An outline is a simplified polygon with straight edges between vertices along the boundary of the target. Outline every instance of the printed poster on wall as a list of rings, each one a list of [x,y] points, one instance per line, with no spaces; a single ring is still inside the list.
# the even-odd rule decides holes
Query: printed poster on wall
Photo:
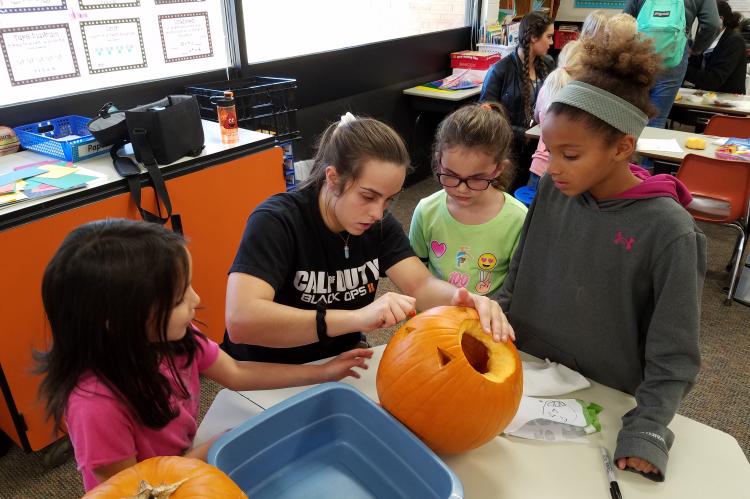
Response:
[[[48,24],[50,25],[32,26],[0,29],[0,44],[12,86],[22,85],[60,79],[79,77],[80,73],[68,24]]]
[[[78,0],[80,8],[83,10],[98,9],[120,8],[123,7],[140,7],[140,0]]]
[[[94,74],[142,68],[147,66],[146,56],[140,22],[139,18],[129,18],[95,21],[83,21],[79,23],[89,72]]]
[[[63,10],[67,10],[66,0],[0,0],[0,14],[9,14],[35,12]]]
[[[166,63],[176,62],[209,57],[213,57],[213,49],[210,32],[208,15],[207,11],[181,14],[159,15],[158,19],[164,57]]]

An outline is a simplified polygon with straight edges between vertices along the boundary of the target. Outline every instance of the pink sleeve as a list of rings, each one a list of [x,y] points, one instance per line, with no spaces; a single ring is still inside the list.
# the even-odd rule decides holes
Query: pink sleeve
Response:
[[[196,352],[194,361],[196,364],[199,372],[202,372],[210,367],[218,359],[220,348],[218,344],[212,340],[202,335],[194,335],[200,347]]]
[[[92,471],[96,468],[136,456],[137,452],[135,443],[133,422],[126,407],[119,401],[106,395],[79,392],[75,390],[68,402],[65,419],[79,469]]]
[[[547,87],[543,85],[538,94],[535,106],[535,118],[538,123],[542,126],[544,119],[544,111],[547,105]]]

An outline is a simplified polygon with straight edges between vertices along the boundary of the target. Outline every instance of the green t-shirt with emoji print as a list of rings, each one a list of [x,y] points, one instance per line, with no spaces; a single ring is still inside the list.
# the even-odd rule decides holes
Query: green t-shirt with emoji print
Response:
[[[517,247],[527,211],[526,206],[507,193],[503,193],[505,198],[504,206],[495,217],[483,224],[468,225],[458,222],[450,213],[447,206],[447,194],[443,189],[419,201],[414,211],[409,232],[410,242],[417,256],[426,263],[433,275],[458,287],[464,287],[470,292],[485,295],[492,295],[500,288],[508,272],[511,258]]]

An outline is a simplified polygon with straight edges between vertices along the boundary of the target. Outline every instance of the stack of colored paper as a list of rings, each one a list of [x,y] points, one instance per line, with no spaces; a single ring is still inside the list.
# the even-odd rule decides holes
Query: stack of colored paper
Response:
[[[88,183],[102,176],[90,170],[85,170],[63,161],[44,161],[19,166],[10,172],[0,175],[0,207],[19,202],[48,196],[86,187]]]

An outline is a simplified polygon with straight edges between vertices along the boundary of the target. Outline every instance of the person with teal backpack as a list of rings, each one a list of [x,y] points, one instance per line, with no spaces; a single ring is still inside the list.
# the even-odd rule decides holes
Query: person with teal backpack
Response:
[[[684,0],[646,0],[637,16],[637,22],[638,32],[642,33],[653,40],[655,51],[663,57],[663,65],[665,69],[670,69],[679,65],[683,58],[687,41],[685,11]]]
[[[663,71],[657,76],[656,82],[650,93],[651,102],[658,109],[658,114],[649,120],[648,126],[663,128],[687,69],[688,55],[701,54],[707,48],[718,33],[721,25],[715,0],[628,0],[623,12],[636,17],[639,32],[653,39],[656,51],[662,56]],[[695,37],[689,44],[687,36],[697,18],[698,25]]]

